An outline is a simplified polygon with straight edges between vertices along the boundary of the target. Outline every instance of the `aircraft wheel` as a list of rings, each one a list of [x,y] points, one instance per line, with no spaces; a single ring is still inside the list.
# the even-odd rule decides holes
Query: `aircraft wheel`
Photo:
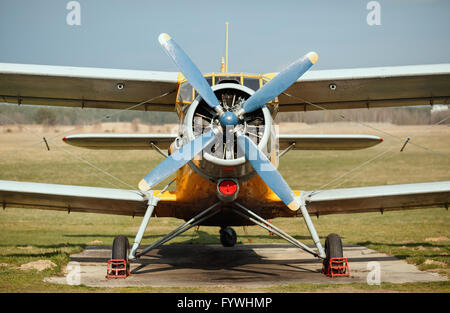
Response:
[[[223,246],[226,247],[232,247],[236,244],[237,238],[236,232],[232,228],[228,227],[223,227],[225,228],[221,228],[220,233],[220,240]]]
[[[325,247],[326,257],[329,261],[330,258],[343,257],[343,248],[342,241],[339,235],[333,233],[328,235],[325,242]]]
[[[128,258],[130,247],[129,242],[127,237],[123,235],[118,235],[120,236],[116,236],[113,242],[111,259],[120,260],[125,260],[127,265],[127,270],[129,270],[129,263]]]
[[[125,236],[121,235],[114,238],[112,249],[112,254],[111,258],[114,259],[121,259],[128,260],[128,255],[129,245],[128,238]]]
[[[329,261],[331,258],[343,257],[343,248],[341,239],[338,235],[333,233],[328,235],[325,241],[325,248],[326,258],[323,263],[323,271],[324,273],[328,273]]]

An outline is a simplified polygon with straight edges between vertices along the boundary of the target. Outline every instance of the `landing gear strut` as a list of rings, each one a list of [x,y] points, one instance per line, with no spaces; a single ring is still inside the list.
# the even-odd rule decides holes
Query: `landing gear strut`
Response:
[[[235,246],[237,240],[237,236],[236,233],[233,228],[229,227],[224,227],[220,229],[220,240],[223,246],[226,247],[231,247]]]
[[[195,216],[181,226],[165,236],[154,243],[148,246],[138,253],[136,252],[148,223],[154,207],[156,206],[158,199],[149,204],[148,208],[135,239],[133,246],[129,255],[129,260],[134,260],[139,257],[143,255],[149,251],[156,248],[186,231],[191,228],[199,224],[220,212],[219,210],[212,210],[221,203],[219,202],[214,204],[205,210]]]

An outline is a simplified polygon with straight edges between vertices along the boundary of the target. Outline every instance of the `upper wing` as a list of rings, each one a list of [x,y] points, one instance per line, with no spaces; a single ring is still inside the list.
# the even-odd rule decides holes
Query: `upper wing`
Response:
[[[373,146],[382,142],[382,138],[376,136],[368,135],[319,135],[311,134],[313,135],[285,134],[278,135],[279,147],[281,149],[285,149],[294,144],[293,148],[296,150],[353,150],[367,148]]]
[[[85,212],[113,214],[135,216],[144,216],[147,206],[147,200],[140,191],[118,189],[78,186],[40,183],[10,181],[0,180],[0,200],[4,209],[8,207],[28,208],[74,212]],[[154,211],[157,216],[173,216],[172,210],[175,210],[176,196],[171,192],[166,192],[159,194],[159,190],[155,190],[153,195],[157,195],[160,199],[157,206]]]
[[[450,201],[450,181],[437,182],[391,185],[325,190],[321,190],[313,192],[303,192],[302,196],[305,200],[308,212],[319,215],[330,214],[355,213],[370,212],[424,208],[439,206],[447,206]]]
[[[426,65],[366,68],[310,71],[306,73],[294,84],[278,97],[280,111],[304,111],[326,109],[345,109],[402,106],[440,104],[450,104],[450,64],[437,64],[435,65]]]
[[[170,72],[91,68],[20,64],[0,63],[0,102],[22,104],[49,105],[88,108],[128,109],[132,107],[136,110],[174,111],[176,97],[178,72]],[[135,107],[133,106],[146,101],[146,103]]]
[[[68,135],[62,139],[67,143],[79,147],[93,149],[120,150],[142,150],[153,149],[152,143],[162,149],[167,150],[172,142],[177,138],[177,134],[80,134],[78,135]],[[367,148],[373,146],[382,142],[382,138],[376,136],[366,135],[309,135],[287,134],[279,134],[278,139],[280,149],[287,149],[290,145],[295,144],[294,149],[301,150],[353,150]]]
[[[167,150],[172,142],[177,138],[177,134],[81,134],[77,135],[70,135],[63,138],[66,143],[76,146],[85,148],[94,149],[121,150],[140,150],[153,149],[152,143],[161,149]]]

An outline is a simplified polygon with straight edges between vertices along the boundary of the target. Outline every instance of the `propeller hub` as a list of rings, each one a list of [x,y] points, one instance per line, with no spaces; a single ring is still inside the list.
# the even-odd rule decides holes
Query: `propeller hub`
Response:
[[[239,120],[237,116],[234,112],[226,111],[228,112],[224,112],[224,113],[219,119],[220,122],[222,126],[226,127],[227,126],[234,126],[238,124]]]

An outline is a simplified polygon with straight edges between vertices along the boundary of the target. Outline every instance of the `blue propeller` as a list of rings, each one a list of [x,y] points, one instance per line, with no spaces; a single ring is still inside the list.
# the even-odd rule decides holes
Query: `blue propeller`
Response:
[[[224,111],[213,91],[202,74],[192,61],[176,42],[168,35],[164,33],[158,37],[160,43],[175,63],[180,71],[205,102],[218,113],[219,120],[222,126],[236,126],[237,143],[254,169],[263,180],[272,190],[291,210],[295,211],[299,209],[300,205],[293,192],[281,175],[256,144],[239,129],[240,120],[245,113],[249,113],[261,108],[288,88],[312,66],[319,59],[315,52],[308,53],[281,72],[246,100],[239,112]],[[218,126],[187,143],[174,152],[150,172],[139,184],[139,189],[144,192],[149,190],[188,162],[209,145],[215,141],[216,137],[222,131]]]
[[[240,132],[237,137],[237,143],[239,147],[244,153],[245,157],[250,163],[254,169],[263,180],[269,187],[291,210],[295,211],[299,209],[300,205],[292,190],[275,167],[251,139]]]
[[[288,88],[300,77],[316,63],[318,59],[318,55],[314,52],[309,52],[308,54],[294,62],[259,89],[249,98],[245,102],[241,110],[238,114],[241,118],[246,113],[252,112],[264,106],[268,102],[272,100]]]
[[[192,159],[205,148],[215,140],[216,136],[220,131],[217,127],[199,136],[181,147],[164,160],[140,181],[139,185],[139,189],[143,192],[147,191],[169,176]],[[182,49],[168,34],[162,33],[158,39],[161,45],[177,66],[180,71],[191,85],[200,95],[207,104],[222,116],[224,112],[216,96],[204,77],[186,53]]]
[[[214,142],[216,136],[219,131],[217,129],[213,129],[200,136],[182,146],[165,159],[159,164],[143,179],[139,182],[139,188],[143,193],[149,190],[157,184],[169,176],[192,159],[206,147]]]
[[[163,33],[160,34],[158,39],[161,45],[177,66],[180,71],[192,86],[209,106],[219,112],[224,113],[217,98],[206,80],[200,71],[185,52],[183,50],[168,34]]]

